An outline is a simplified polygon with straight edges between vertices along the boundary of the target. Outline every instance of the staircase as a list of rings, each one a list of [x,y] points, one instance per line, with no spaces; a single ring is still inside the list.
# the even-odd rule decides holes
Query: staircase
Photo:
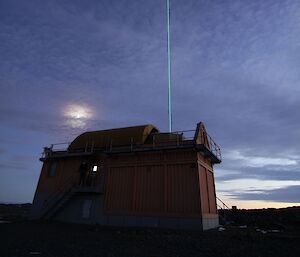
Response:
[[[226,216],[226,212],[231,211],[231,207],[230,209],[220,198],[216,197],[218,210],[220,222],[221,224],[225,224],[228,223]]]
[[[45,200],[42,206],[42,210],[40,215],[39,216],[40,219],[49,219],[53,217],[64,205],[67,201],[69,201],[74,194],[76,192],[73,190],[74,186],[74,181],[77,181],[76,180],[73,174],[72,176],[65,181],[58,189]]]
[[[43,214],[41,217],[41,219],[51,219],[66,203],[71,199],[75,192],[71,188],[71,190],[67,192],[50,206]]]
[[[42,214],[38,217],[41,219],[51,219],[76,193],[102,194],[103,193],[101,187],[97,186],[79,186],[73,183],[77,180],[73,176],[67,180],[66,181],[57,191],[48,197],[48,198],[44,203],[42,207]]]

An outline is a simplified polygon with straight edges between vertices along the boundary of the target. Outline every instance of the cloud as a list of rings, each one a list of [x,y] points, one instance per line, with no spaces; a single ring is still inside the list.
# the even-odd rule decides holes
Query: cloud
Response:
[[[26,171],[30,170],[31,164],[36,162],[36,158],[32,157],[34,156],[22,155],[13,155],[9,157],[1,160],[0,167],[0,172],[6,172],[10,170],[21,170]]]
[[[261,167],[273,165],[276,166],[293,166],[298,165],[298,164],[297,160],[292,159],[288,158],[268,157],[254,156],[247,156],[242,154],[238,151],[237,150],[233,150],[226,153],[225,157],[226,159],[235,161],[236,160],[242,162],[245,166],[254,167]]]
[[[228,181],[244,179],[250,179],[288,181],[300,181],[300,162],[298,154],[285,152],[280,152],[274,151],[271,156],[269,152],[265,150],[260,152],[255,148],[248,148],[250,149],[236,150],[231,150],[224,153],[223,158],[223,165],[220,167],[216,167],[216,180],[221,183]]]
[[[254,179],[265,180],[292,181],[300,181],[300,170],[298,166],[296,169],[280,169],[277,167],[273,167],[275,168],[268,167],[270,168],[239,168],[241,169],[234,171],[236,172],[223,173],[222,170],[218,171],[216,176],[216,180],[219,184],[220,183],[228,181],[244,179]]]
[[[300,185],[293,185],[295,186],[290,186],[276,189],[266,190],[252,190],[255,192],[251,192],[251,190],[248,190],[248,192],[246,192],[231,194],[232,199],[247,200],[253,200],[272,201],[290,203],[299,203],[300,201],[299,195],[300,191]]]
[[[25,166],[20,163],[19,164],[13,163],[6,164],[0,163],[0,167],[1,171],[6,170],[12,169],[17,170],[23,170],[25,168],[26,170],[26,166]]]

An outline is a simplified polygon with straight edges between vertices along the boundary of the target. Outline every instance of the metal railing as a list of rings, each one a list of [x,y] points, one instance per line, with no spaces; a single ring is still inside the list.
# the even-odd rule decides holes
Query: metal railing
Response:
[[[142,144],[138,142],[135,142],[133,137],[130,138],[130,142],[128,145],[122,146],[114,143],[113,138],[102,138],[103,145],[98,148],[94,141],[87,141],[84,147],[81,148],[74,152],[85,153],[92,153],[98,151],[114,152],[117,151],[131,151],[138,150],[144,148],[152,148],[152,149],[160,147],[177,147],[191,145],[195,145],[195,134],[196,130],[184,130],[170,133],[161,133],[159,132],[150,134],[147,140]],[[205,133],[205,138],[201,138],[201,144],[207,148],[215,157],[221,160],[221,150],[219,146],[211,137],[211,136]],[[60,152],[64,152],[68,151],[69,143],[58,143],[56,144],[51,144],[50,147],[45,147],[42,154],[42,158],[50,157]]]
[[[51,156],[53,152],[59,152],[66,151],[68,148],[70,144],[69,142],[62,142],[64,143],[59,143],[51,144],[50,147],[44,147],[43,150],[41,158],[42,156],[42,158],[49,157]]]
[[[231,208],[228,207],[220,198],[216,196],[216,200],[217,200],[216,204],[218,209],[219,219],[220,217],[220,222],[223,226],[224,225],[228,223],[228,215],[227,215],[230,210],[231,212]]]
[[[206,135],[208,139],[209,144],[211,152],[220,160],[222,159],[220,146],[212,139],[210,135],[206,133]]]
[[[225,209],[229,210],[232,209],[228,207],[221,199],[216,196],[217,202],[218,200],[221,204],[222,205],[224,206],[219,206],[221,205],[217,203],[217,205],[220,209],[224,209],[225,211]]]

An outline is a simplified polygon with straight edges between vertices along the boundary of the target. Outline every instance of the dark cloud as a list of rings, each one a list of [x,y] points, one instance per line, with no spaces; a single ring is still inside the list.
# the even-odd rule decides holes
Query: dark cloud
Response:
[[[12,169],[16,170],[20,170],[24,169],[24,165],[20,164],[13,163],[11,164],[0,163],[0,172],[6,170]]]
[[[299,203],[300,191],[300,186],[294,185],[296,186],[290,186],[277,189],[265,190],[259,190],[259,192],[251,192],[250,190],[247,192],[232,194],[231,195],[232,198],[242,200],[255,200],[274,201],[278,202],[295,203]],[[258,190],[254,190],[252,191],[256,191]]]
[[[31,169],[32,163],[36,162],[37,160],[37,156],[27,155],[13,155],[6,158],[2,158],[0,165],[0,173],[9,172],[9,170],[20,170],[27,171]]]
[[[233,173],[226,174],[222,174],[222,170],[218,173],[216,178],[217,182],[230,181],[230,180],[249,179],[267,180],[292,181],[300,181],[300,169],[298,166],[294,167],[295,168],[289,166],[288,168],[276,167],[277,166],[273,167],[269,167],[253,168],[255,167],[240,168]]]

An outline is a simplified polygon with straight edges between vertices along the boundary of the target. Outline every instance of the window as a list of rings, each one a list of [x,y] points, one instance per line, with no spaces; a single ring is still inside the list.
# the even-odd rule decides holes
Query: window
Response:
[[[92,169],[93,172],[97,172],[98,168],[97,164],[96,166],[95,164]]]
[[[57,163],[58,162],[55,161],[51,162],[48,174],[50,177],[54,177],[56,175]]]

